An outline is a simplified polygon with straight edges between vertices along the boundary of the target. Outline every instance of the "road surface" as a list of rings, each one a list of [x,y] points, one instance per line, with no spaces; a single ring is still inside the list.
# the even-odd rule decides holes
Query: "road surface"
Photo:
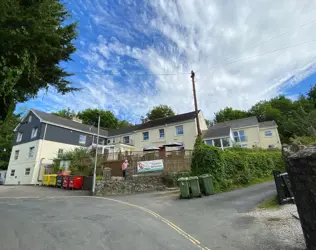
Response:
[[[1,216],[0,241],[0,249],[68,249],[109,249],[113,250],[132,249],[146,250],[151,249],[221,249],[225,250],[236,249],[250,250],[257,249],[295,249],[279,240],[276,236],[265,230],[257,223],[254,218],[245,214],[266,198],[276,193],[274,183],[266,183],[243,189],[212,196],[187,200],[180,200],[175,196],[159,196],[153,193],[129,196],[111,197],[60,196],[54,190],[51,195],[45,190],[45,196],[37,194],[35,190],[23,193],[19,188],[9,192],[12,198],[8,198],[5,191],[0,189],[0,212]],[[30,198],[32,191],[35,198]],[[23,198],[26,194],[28,198]]]

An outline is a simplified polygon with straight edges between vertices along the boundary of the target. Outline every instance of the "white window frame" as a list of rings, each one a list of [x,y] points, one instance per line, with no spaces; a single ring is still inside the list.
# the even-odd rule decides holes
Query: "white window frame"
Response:
[[[123,143],[125,144],[129,144],[130,142],[130,136],[124,136],[123,139]],[[126,139],[127,139],[127,140],[126,141]]]
[[[14,160],[18,160],[19,156],[19,154],[20,150],[15,150],[14,155]]]
[[[18,133],[17,137],[16,142],[21,142],[23,137],[23,132],[18,132]]]
[[[30,147],[29,150],[28,158],[33,158],[34,156],[35,151],[35,147],[33,146],[34,147]]]
[[[179,125],[175,127],[176,130],[176,134],[177,136],[184,135],[184,130],[183,125]],[[182,132],[183,133],[179,133],[179,128],[181,128],[180,132],[181,130]]]
[[[58,149],[57,155],[59,159],[60,157],[63,153],[64,149]]]
[[[31,114],[28,118],[28,121],[29,123],[32,122],[32,116]]]
[[[86,143],[86,135],[81,135],[80,133],[79,138],[79,144],[85,145]]]
[[[15,169],[11,169],[10,177],[11,176],[15,176]]]
[[[25,168],[25,173],[26,177],[28,175],[30,175],[31,169],[32,168]]]
[[[159,138],[164,138],[165,136],[165,130],[163,129],[159,129]],[[164,134],[163,135],[163,136],[160,135]]]
[[[237,131],[233,131],[233,135],[235,142],[239,143],[243,143],[248,141],[245,131],[245,130],[239,130]],[[241,139],[241,137],[244,137],[245,139],[243,142]],[[240,132],[241,132],[243,131],[243,135],[242,136]],[[234,134],[237,133],[237,136]],[[238,140],[235,139],[238,138]]]
[[[273,135],[273,134],[271,130],[268,130],[264,131],[265,138],[266,137],[272,137]],[[266,134],[269,133],[269,135]]]
[[[38,127],[36,127],[32,128],[32,130],[31,139],[36,137],[38,132]]]
[[[147,131],[145,132],[143,132],[143,141],[149,140],[149,132]],[[146,134],[148,135],[146,139],[145,137],[145,133]]]
[[[230,137],[220,137],[220,138],[204,139],[204,143],[207,145],[209,145],[214,146],[219,148],[224,149],[232,147],[232,141]],[[229,141],[229,146],[224,146],[223,141],[224,139],[228,139]],[[220,140],[220,146],[215,146],[214,141],[216,140]],[[211,141],[211,144],[207,144],[207,141]]]

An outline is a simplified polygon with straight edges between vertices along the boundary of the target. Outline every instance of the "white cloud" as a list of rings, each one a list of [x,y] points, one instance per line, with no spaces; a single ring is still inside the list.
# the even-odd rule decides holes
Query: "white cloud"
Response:
[[[150,74],[189,72],[193,69],[196,73],[196,83],[199,107],[203,110],[204,115],[209,118],[218,110],[230,105],[235,108],[246,109],[260,100],[270,98],[281,93],[281,89],[294,85],[315,71],[316,41],[271,53],[275,50],[315,39],[316,22],[301,26],[315,19],[314,11],[316,7],[316,1],[274,1],[247,1],[237,0],[233,1],[173,0],[152,0],[146,4],[140,5],[139,1],[131,1],[123,3],[127,16],[120,16],[105,3],[96,1],[90,4],[85,5],[90,11],[89,31],[93,30],[90,23],[97,24],[98,31],[93,42],[90,42],[88,51],[82,51],[78,54],[88,63],[86,79],[82,79],[85,89],[75,95],[69,94],[64,97],[56,97],[49,93],[47,97],[48,101],[73,108],[77,110],[90,107],[109,108],[131,121],[136,121],[152,107],[159,104],[168,104],[179,113],[193,110],[191,78],[189,74],[165,75],[144,75],[140,68],[144,69]],[[108,35],[106,28],[111,29],[113,34]],[[140,38],[138,31],[147,38]],[[67,100],[66,104],[58,99]],[[87,47],[88,40],[84,39]],[[130,18],[126,22],[123,18]]]

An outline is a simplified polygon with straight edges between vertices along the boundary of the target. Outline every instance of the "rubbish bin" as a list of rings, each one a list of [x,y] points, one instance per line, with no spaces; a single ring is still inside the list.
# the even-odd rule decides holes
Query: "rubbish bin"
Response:
[[[69,188],[80,190],[78,189],[82,189],[83,185],[84,177],[82,176],[71,176],[69,180]]]
[[[48,186],[48,175],[43,175],[42,181],[42,185],[47,186]]]
[[[191,176],[193,177],[188,177],[188,180],[190,184],[189,183],[191,195],[193,197],[202,197],[201,191],[200,190],[199,181],[197,176]]]
[[[58,175],[56,178],[56,187],[57,187],[61,188],[63,185],[63,176],[62,175]]]
[[[69,176],[64,176],[63,179],[63,188],[64,188],[68,189],[69,187]]]
[[[51,174],[49,180],[49,186],[54,186],[55,188],[56,184],[57,179],[56,181],[57,174]]]
[[[199,177],[199,181],[201,192],[205,195],[209,195],[214,194],[214,190],[212,180],[212,175],[208,174],[204,174],[200,176]]]
[[[183,198],[191,198],[190,194],[190,190],[189,185],[188,177],[181,177],[183,178],[179,178],[178,181],[180,189],[180,199]]]

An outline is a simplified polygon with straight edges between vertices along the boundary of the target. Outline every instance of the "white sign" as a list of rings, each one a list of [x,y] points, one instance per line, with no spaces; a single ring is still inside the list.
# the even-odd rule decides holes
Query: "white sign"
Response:
[[[163,162],[163,160],[161,159],[159,160],[145,161],[141,161],[137,162],[137,172],[146,172],[155,171],[159,171],[164,169]]]

